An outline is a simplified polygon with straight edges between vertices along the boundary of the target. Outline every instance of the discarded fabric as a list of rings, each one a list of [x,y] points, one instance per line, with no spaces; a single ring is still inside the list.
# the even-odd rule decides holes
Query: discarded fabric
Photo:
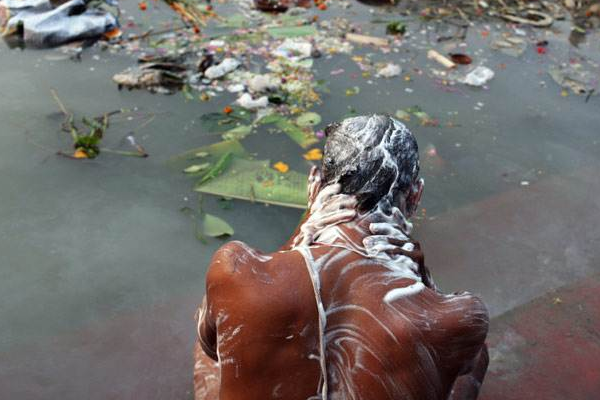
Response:
[[[10,16],[7,21],[3,21],[3,36],[9,39],[19,39],[26,46],[40,48],[54,47],[74,41],[86,39],[98,39],[104,34],[118,28],[118,22],[116,17],[107,11],[99,8],[88,8],[88,2],[81,0],[71,0],[55,8],[49,0],[26,0],[22,1],[10,0],[1,0],[0,5],[0,14],[6,14]],[[104,3],[116,7],[116,1],[111,0]]]

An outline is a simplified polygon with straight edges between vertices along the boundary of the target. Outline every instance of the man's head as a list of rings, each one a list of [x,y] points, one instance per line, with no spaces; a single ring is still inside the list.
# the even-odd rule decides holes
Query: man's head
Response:
[[[358,209],[363,212],[369,211],[379,204],[385,207],[393,205],[399,207],[408,217],[416,210],[422,193],[423,182],[418,178],[419,170],[419,159],[417,142],[409,130],[400,122],[390,117],[382,115],[351,117],[340,122],[329,125],[325,131],[327,137],[322,168],[322,186],[337,183],[341,185],[342,193],[355,195],[358,201]]]

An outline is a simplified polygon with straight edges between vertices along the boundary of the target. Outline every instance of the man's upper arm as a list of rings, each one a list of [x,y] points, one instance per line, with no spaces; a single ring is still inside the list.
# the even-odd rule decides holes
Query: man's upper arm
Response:
[[[214,360],[218,362],[217,345],[217,319],[221,302],[220,298],[226,291],[224,287],[231,278],[235,269],[233,261],[236,253],[236,246],[235,242],[230,242],[218,249],[213,256],[206,275],[206,288],[202,306],[199,312],[198,323],[198,334],[200,343],[202,348],[207,355]]]
[[[441,329],[437,335],[439,354],[446,359],[447,365],[455,365],[458,369],[458,373],[462,375],[470,372],[477,360],[485,342],[489,326],[489,316],[484,303],[479,298],[468,293],[464,293],[446,296],[442,296],[443,300],[440,304],[443,315]]]
[[[200,312],[198,331],[201,345],[207,355],[217,361],[217,332],[219,324],[219,318],[226,315],[231,316],[241,305],[238,300],[248,282],[248,277],[244,275],[260,262],[261,253],[238,241],[232,241],[220,247],[215,253],[212,259],[206,275],[206,293],[202,308]]]

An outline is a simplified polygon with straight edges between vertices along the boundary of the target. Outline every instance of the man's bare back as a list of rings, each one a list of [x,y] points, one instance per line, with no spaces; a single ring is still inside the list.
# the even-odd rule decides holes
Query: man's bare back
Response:
[[[277,253],[263,254],[240,242],[229,242],[215,254],[206,278],[206,298],[199,317],[199,334],[202,351],[198,347],[195,373],[196,399],[246,400],[261,399],[374,399],[475,399],[487,366],[487,355],[484,344],[488,323],[487,310],[479,299],[469,294],[443,295],[437,291],[424,264],[420,246],[408,236],[408,223],[398,209],[387,214],[378,209],[365,213],[357,212],[355,197],[340,194],[340,186],[321,187],[318,172],[313,171],[309,188],[311,206],[305,220],[287,244]]]

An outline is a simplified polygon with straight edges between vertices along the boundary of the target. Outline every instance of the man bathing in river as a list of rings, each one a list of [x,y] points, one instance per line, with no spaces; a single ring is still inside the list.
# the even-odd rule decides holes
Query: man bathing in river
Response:
[[[420,178],[417,141],[403,124],[388,116],[374,115],[350,118],[328,127],[323,163],[320,169],[314,168],[309,176],[309,202],[307,215],[289,241],[277,252],[264,254],[240,242],[231,242],[221,247],[214,256],[206,277],[206,295],[199,314],[194,382],[196,399],[216,400],[315,399],[328,400],[409,400],[476,399],[487,368],[488,358],[484,342],[488,327],[488,314],[481,300],[466,292],[448,295],[438,292],[425,265],[419,243],[410,238],[411,225],[407,220],[417,209],[424,183]]]

